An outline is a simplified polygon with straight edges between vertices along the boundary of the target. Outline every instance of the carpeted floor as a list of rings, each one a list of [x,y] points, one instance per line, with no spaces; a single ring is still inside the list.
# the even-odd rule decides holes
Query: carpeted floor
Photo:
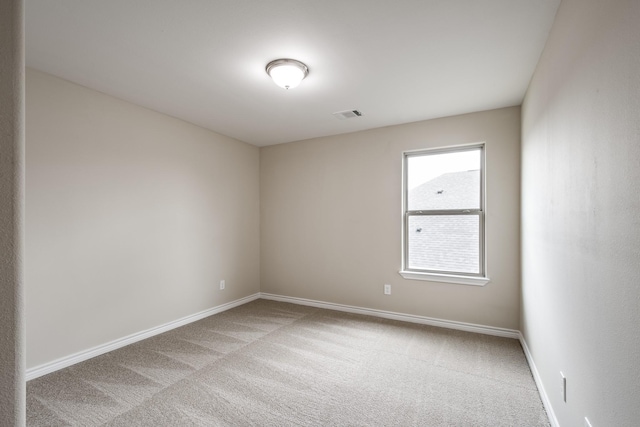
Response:
[[[264,300],[258,300],[31,381],[27,385],[27,426],[445,426],[549,426],[547,418],[519,341]]]

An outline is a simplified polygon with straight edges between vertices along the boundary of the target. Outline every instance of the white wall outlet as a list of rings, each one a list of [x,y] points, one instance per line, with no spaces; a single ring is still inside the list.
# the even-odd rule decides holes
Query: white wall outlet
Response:
[[[561,396],[564,402],[566,403],[567,399],[567,394],[566,396],[567,390],[567,383],[565,375],[561,372],[560,371],[561,381]]]
[[[592,427],[591,423],[590,422],[586,416],[584,422],[584,427]]]
[[[384,287],[384,294],[386,295],[390,295],[391,293],[391,285],[389,284],[385,284]]]
[[[221,280],[220,283],[220,290],[224,290],[226,286],[225,280]]]

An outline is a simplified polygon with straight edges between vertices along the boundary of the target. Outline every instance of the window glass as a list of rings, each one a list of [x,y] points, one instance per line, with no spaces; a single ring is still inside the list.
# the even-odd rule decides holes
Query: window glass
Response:
[[[458,152],[410,156],[407,160],[408,210],[480,209],[480,150]]]
[[[479,231],[478,216],[473,215],[429,215],[427,216],[410,216],[409,221],[408,240],[409,252],[408,267],[412,269],[479,274]]]
[[[482,186],[483,178],[483,145],[447,150],[427,150],[405,154],[405,169],[404,270],[445,274],[483,276],[484,243],[483,196]]]

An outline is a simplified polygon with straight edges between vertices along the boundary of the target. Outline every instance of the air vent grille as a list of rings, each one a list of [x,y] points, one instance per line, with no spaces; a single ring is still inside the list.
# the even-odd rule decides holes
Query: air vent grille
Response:
[[[360,111],[358,110],[344,110],[346,111],[341,111],[332,113],[334,117],[339,118],[337,119],[343,120],[353,118],[360,117],[364,114]]]

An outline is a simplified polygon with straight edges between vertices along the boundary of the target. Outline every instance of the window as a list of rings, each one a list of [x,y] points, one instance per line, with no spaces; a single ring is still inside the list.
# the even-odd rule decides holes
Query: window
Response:
[[[403,268],[400,273],[406,278],[480,285],[486,284],[484,261],[484,145],[474,145],[461,147],[408,152],[404,154],[404,211]]]

